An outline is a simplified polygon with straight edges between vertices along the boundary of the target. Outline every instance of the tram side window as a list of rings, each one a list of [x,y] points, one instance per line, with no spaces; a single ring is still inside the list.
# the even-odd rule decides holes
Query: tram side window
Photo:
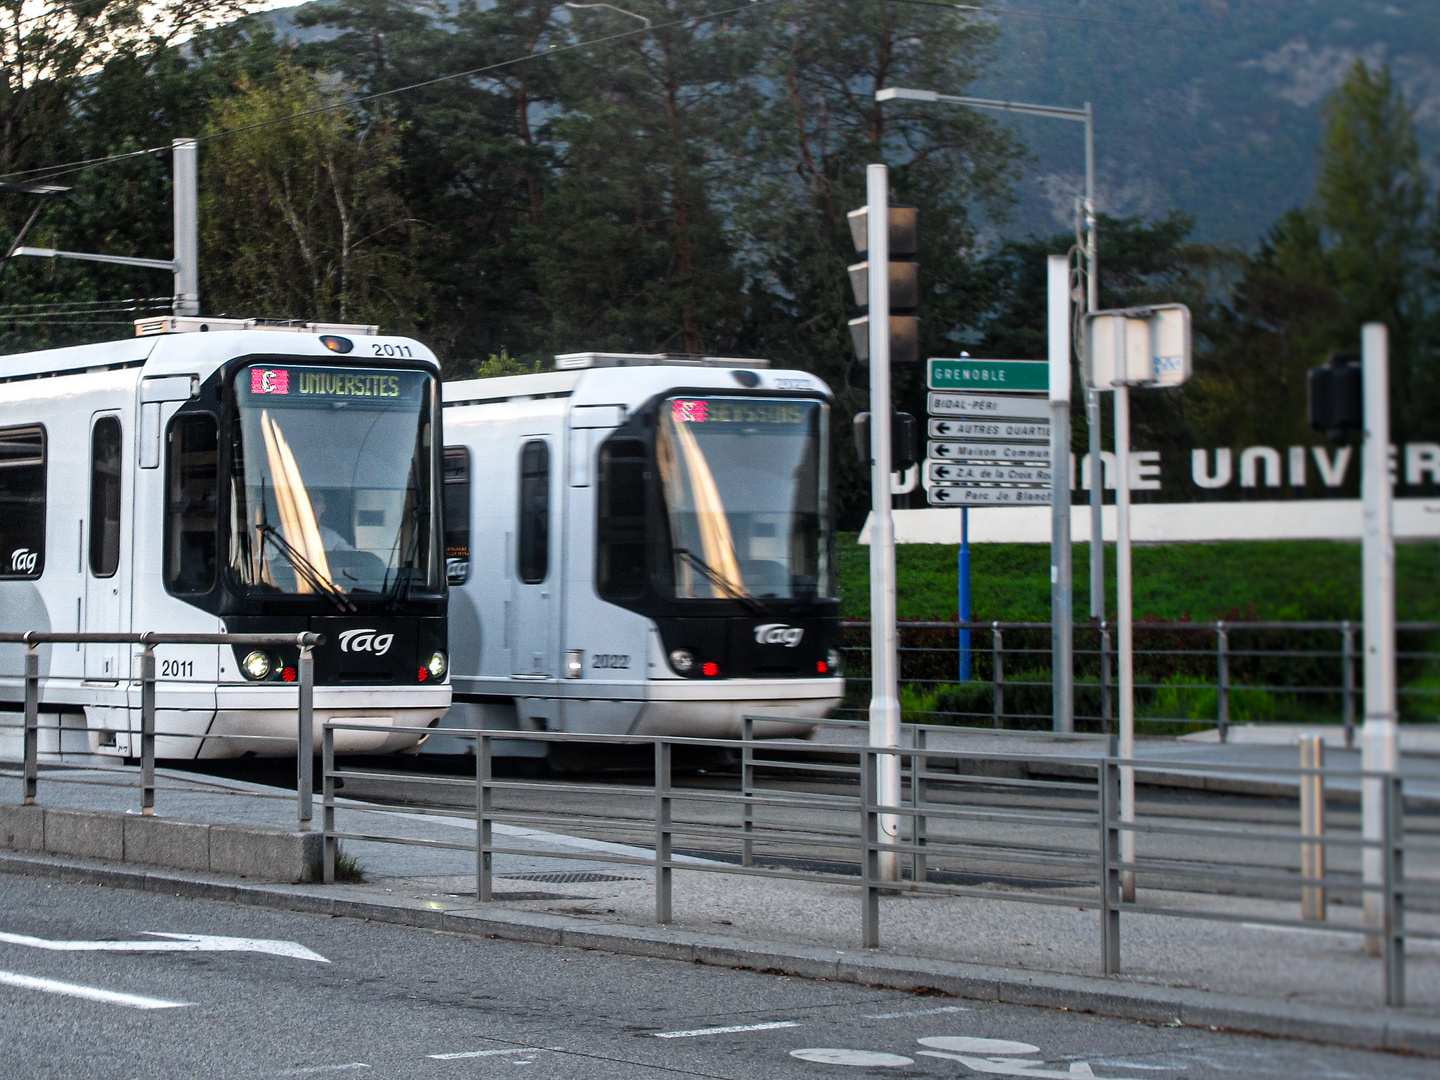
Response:
[[[218,441],[216,419],[208,414],[192,414],[179,417],[171,424],[168,441],[165,548],[165,585],[170,592],[182,594],[206,593],[214,586],[217,564]]]
[[[597,557],[596,580],[597,593],[604,599],[635,599],[643,594],[645,587],[645,445],[637,439],[612,439],[602,446],[599,458],[597,493]]]
[[[463,447],[447,447],[444,451],[443,465],[444,535],[447,582],[452,585],[460,585],[467,581],[470,569],[470,467],[468,450]]]
[[[520,455],[520,474],[518,572],[521,581],[531,584],[542,583],[548,575],[549,519],[549,447],[542,439],[525,442]]]
[[[121,514],[121,425],[117,416],[103,416],[97,420],[92,430],[92,466],[90,496],[89,564],[92,574],[97,577],[109,577],[114,575],[118,567],[120,548]]]
[[[37,579],[43,574],[44,556],[46,493],[46,442],[44,429],[38,426],[0,430],[0,579]]]

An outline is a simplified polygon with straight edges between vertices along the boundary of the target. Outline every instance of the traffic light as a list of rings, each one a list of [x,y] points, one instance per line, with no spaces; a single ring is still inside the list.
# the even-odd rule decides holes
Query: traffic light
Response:
[[[915,311],[918,306],[918,264],[914,259],[918,249],[918,212],[915,207],[891,205],[888,209],[889,241],[890,355],[893,363],[914,363],[919,361],[919,321]],[[848,273],[857,305],[864,309],[869,309],[869,261],[848,266]],[[861,255],[868,253],[868,210],[862,207],[847,214],[855,249]],[[863,363],[869,362],[869,314],[848,321],[857,358]]]
[[[1307,374],[1307,416],[1310,427],[1323,432],[1334,442],[1344,442],[1349,433],[1363,428],[1362,375],[1358,353],[1334,353],[1327,364],[1311,368]]]
[[[891,467],[894,472],[904,472],[919,461],[918,429],[915,417],[911,414],[896,411],[892,413],[891,440]],[[862,466],[871,464],[871,449],[870,412],[861,412],[854,417],[854,432],[858,457]]]

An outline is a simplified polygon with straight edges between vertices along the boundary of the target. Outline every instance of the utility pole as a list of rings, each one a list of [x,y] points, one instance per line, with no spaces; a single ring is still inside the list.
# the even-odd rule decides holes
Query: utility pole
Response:
[[[1100,391],[1092,387],[1086,387],[1086,409],[1090,471],[1091,540],[1090,545],[1090,616],[1099,623],[1105,620],[1106,612],[1103,522],[1102,518],[1104,481],[1101,441],[1101,410]],[[1086,281],[1086,314],[1099,311],[1097,234],[1094,184],[1095,172],[1093,109],[1089,101],[1084,105],[1085,138],[1085,181],[1084,214],[1086,229],[1085,254],[1087,266]]]

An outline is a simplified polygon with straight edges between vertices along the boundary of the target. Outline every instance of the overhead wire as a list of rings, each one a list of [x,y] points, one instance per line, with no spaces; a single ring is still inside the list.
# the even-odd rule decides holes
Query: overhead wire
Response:
[[[692,24],[710,21],[747,11],[789,2],[789,0],[750,0],[737,6],[644,27],[639,27],[561,45],[553,45],[541,52],[534,52],[474,68],[350,98],[288,115],[198,136],[195,142],[200,143],[273,126],[291,123],[307,118],[447,82],[478,76],[530,61]],[[170,150],[167,144],[124,153],[2,174],[0,178],[30,178],[37,183],[111,163]]]

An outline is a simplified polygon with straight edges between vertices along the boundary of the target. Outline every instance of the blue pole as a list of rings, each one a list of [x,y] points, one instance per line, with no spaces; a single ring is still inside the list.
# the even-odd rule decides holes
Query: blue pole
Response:
[[[962,535],[958,558],[958,618],[961,623],[969,622],[971,618],[971,595],[970,552],[968,544],[968,507],[962,507]],[[967,682],[971,677],[971,629],[963,628],[959,630],[960,650],[959,679]]]

